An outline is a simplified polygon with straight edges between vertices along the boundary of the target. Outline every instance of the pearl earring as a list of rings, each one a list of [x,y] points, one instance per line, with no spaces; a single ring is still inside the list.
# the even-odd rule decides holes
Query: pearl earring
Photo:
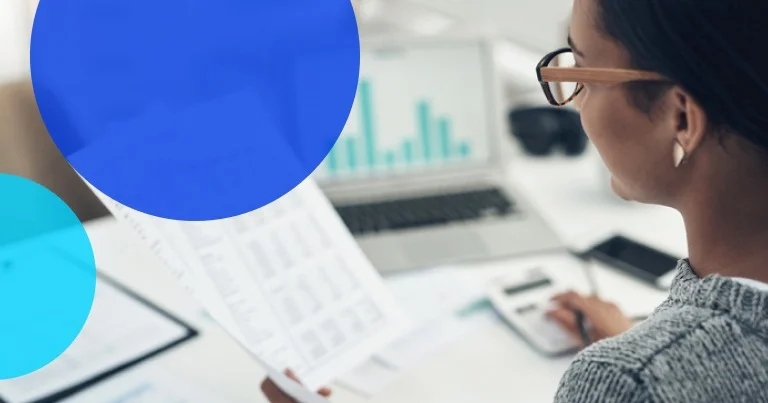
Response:
[[[683,146],[679,141],[675,140],[673,151],[674,165],[676,168],[679,167],[686,162],[686,157],[687,157],[685,148]]]

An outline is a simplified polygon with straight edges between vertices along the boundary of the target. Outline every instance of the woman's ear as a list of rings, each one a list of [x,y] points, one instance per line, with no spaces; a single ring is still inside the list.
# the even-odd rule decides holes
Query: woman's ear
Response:
[[[699,146],[703,140],[708,130],[709,123],[705,112],[701,106],[689,93],[676,86],[670,93],[672,103],[671,108],[676,132],[675,137],[676,142],[682,146],[687,155],[691,155]]]

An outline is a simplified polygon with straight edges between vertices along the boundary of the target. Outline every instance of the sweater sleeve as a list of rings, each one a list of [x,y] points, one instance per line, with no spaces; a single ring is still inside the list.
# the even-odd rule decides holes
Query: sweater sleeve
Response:
[[[631,372],[613,364],[584,360],[577,360],[570,367],[561,381],[555,399],[555,403],[650,403],[651,399],[647,390]]]

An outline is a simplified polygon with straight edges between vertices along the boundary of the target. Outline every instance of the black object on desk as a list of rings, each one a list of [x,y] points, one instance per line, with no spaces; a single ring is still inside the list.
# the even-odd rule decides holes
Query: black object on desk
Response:
[[[655,287],[664,288],[660,282],[662,278],[669,275],[676,267],[680,258],[634,240],[622,235],[615,235],[601,242],[586,252],[588,257],[601,261],[633,276]]]
[[[509,114],[509,123],[513,136],[517,138],[527,153],[537,156],[543,156],[551,154],[560,148],[566,155],[573,156],[582,154],[585,150],[588,143],[588,139],[581,123],[579,114],[575,111],[568,108],[558,108],[543,106],[537,107],[523,107],[512,110]]]

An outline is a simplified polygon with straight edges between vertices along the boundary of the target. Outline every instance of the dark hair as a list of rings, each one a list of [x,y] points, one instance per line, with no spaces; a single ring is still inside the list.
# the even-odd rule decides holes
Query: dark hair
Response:
[[[761,148],[768,150],[768,55],[762,52],[768,51],[768,0],[598,0],[598,27],[607,36],[624,47],[629,53],[635,68],[653,71],[662,74],[691,94],[703,107],[711,124],[716,128],[742,136]],[[629,90],[637,107],[647,112],[670,86],[662,84],[649,84],[631,83]]]

